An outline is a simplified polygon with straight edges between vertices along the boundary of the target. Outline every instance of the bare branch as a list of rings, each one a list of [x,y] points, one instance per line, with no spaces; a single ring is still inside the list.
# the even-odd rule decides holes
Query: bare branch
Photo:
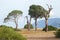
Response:
[[[48,6],[48,10],[49,14],[50,12],[53,8],[52,9],[52,5],[45,4]]]
[[[48,6],[50,5],[46,4],[48,8],[50,7]]]

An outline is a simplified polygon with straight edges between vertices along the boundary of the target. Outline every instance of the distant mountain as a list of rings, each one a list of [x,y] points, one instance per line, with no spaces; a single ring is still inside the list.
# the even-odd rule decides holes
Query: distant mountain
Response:
[[[60,18],[51,18],[49,19],[48,20],[48,25],[51,25],[55,27],[60,28]],[[44,28],[45,26],[45,20],[39,20],[37,23],[37,27],[40,28]],[[35,26],[35,23],[33,23],[33,26]]]

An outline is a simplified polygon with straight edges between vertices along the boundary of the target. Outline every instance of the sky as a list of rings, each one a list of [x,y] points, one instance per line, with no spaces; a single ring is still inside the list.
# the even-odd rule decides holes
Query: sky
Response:
[[[44,7],[44,8],[48,10],[48,8],[46,4],[52,5],[53,9],[50,14],[50,18],[60,18],[60,8],[59,10],[60,6],[59,3],[60,5],[60,0],[0,0],[0,25],[4,25],[2,24],[6,25],[15,27],[15,26],[14,22],[9,22],[5,23],[3,22],[5,17],[13,10],[21,10],[23,13],[22,17],[20,17],[18,22],[19,26],[18,28],[23,28],[26,23],[26,19],[25,16],[28,16],[29,18],[28,12],[29,14],[28,9],[29,11],[29,6],[35,4],[36,5],[40,5]],[[34,23],[34,19],[32,19],[32,23]],[[39,20],[41,20],[40,18]]]

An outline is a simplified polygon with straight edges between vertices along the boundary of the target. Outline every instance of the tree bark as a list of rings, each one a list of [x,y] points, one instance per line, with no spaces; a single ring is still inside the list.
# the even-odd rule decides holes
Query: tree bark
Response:
[[[30,23],[28,21],[28,31],[30,31]]]
[[[29,30],[30,32],[30,22],[28,21],[28,17],[26,15],[27,21],[28,32]]]
[[[45,30],[47,33],[48,29],[48,18],[49,14],[52,9],[52,6],[47,5],[48,7],[48,14],[45,15],[45,22],[46,26]]]
[[[31,23],[31,16],[30,18],[30,25]]]
[[[28,22],[28,31],[30,31],[31,23],[31,16],[30,18],[30,22]]]
[[[18,24],[16,20],[15,21],[16,29],[17,31],[18,25]]]
[[[37,18],[35,18],[35,31],[37,31]]]
[[[45,24],[46,29],[45,27],[45,32],[49,31],[48,30],[48,16],[46,16],[45,21],[46,26]]]

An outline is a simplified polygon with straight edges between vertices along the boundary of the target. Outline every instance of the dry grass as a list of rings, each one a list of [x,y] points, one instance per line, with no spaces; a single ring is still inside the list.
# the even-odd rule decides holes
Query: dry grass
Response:
[[[26,40],[60,40],[60,39],[55,38],[55,34],[54,36],[55,31],[50,31],[46,32],[41,30],[43,29],[38,29],[35,33],[34,29],[32,29],[29,31],[26,29],[21,30],[23,31],[18,31],[18,33],[20,33],[28,39]]]
[[[41,30],[41,29],[36,30],[38,31],[34,31],[34,29],[33,29],[29,31],[27,29],[23,29],[23,30],[19,32],[18,30],[18,33],[20,33],[25,36],[35,36],[33,37],[38,36],[43,37],[47,36],[48,37],[54,36],[54,32],[56,31],[50,31],[46,32]]]

